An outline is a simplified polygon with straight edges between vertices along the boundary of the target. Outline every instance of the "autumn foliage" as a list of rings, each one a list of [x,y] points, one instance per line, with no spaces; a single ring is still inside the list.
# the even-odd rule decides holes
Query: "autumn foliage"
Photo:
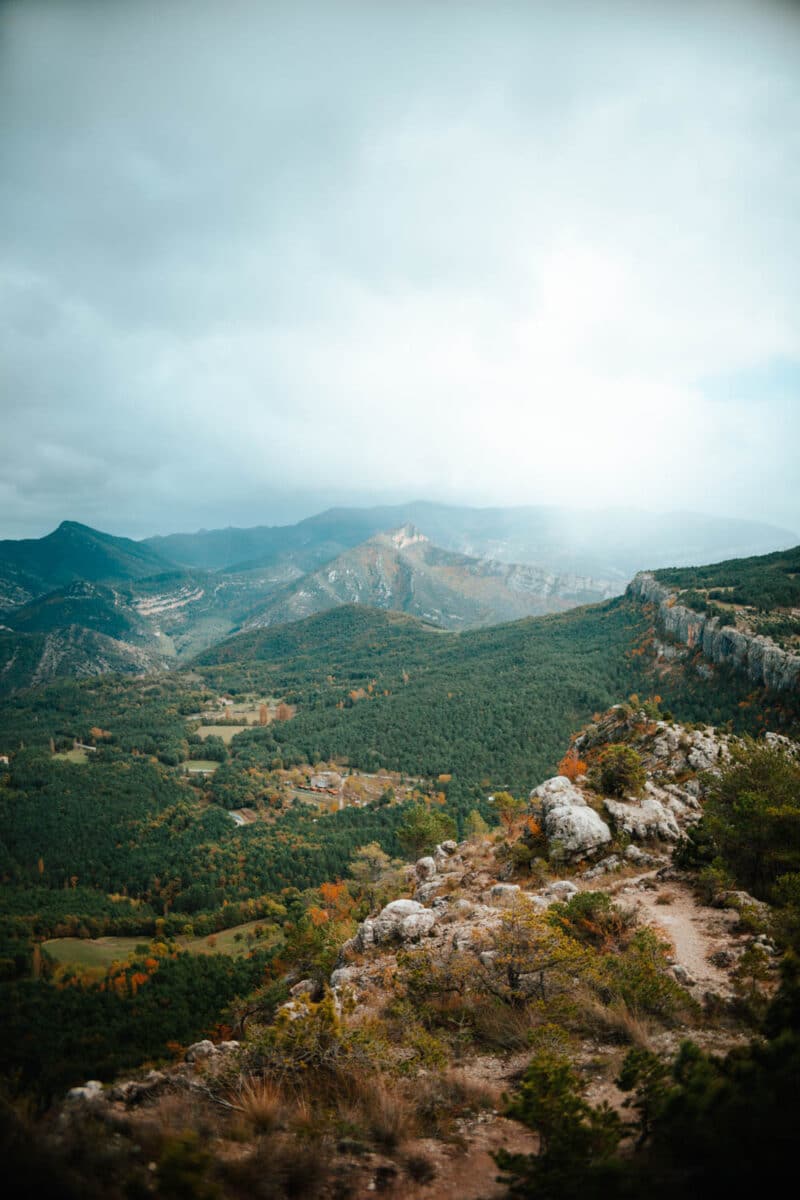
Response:
[[[587,770],[587,763],[583,760],[579,758],[577,752],[574,748],[570,748],[559,763],[557,768],[558,774],[562,775],[573,781],[581,775],[585,774]]]

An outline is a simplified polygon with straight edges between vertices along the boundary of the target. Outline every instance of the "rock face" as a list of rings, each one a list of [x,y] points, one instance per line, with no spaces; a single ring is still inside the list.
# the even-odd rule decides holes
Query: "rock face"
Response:
[[[436,914],[417,901],[408,899],[399,899],[387,904],[375,918],[364,920],[352,941],[354,950],[362,951],[376,945],[380,945],[394,941],[409,942],[416,941],[430,932],[436,922]]]
[[[544,832],[548,841],[548,847],[551,854],[559,851],[568,858],[579,858],[592,854],[611,840],[611,834],[608,826],[594,810],[588,806],[582,794],[566,776],[556,776],[546,781],[531,792],[531,800],[540,802]]]
[[[102,1082],[95,1080],[89,1080],[85,1085],[75,1087],[69,1090],[66,1097],[67,1102],[72,1104],[83,1103],[93,1104],[95,1102],[102,1101],[104,1097],[104,1092]]]
[[[604,806],[617,830],[626,833],[637,840],[658,839],[669,841],[678,841],[681,831],[675,816],[661,801],[656,794],[657,789],[653,788],[650,794],[646,793],[641,799],[628,801],[609,799],[604,800]]]
[[[754,683],[777,690],[797,690],[800,686],[800,656],[783,650],[766,637],[737,630],[728,626],[721,626],[718,617],[708,617],[676,602],[674,592],[656,580],[652,574],[644,572],[636,575],[628,588],[628,594],[657,606],[659,627],[673,639],[690,648],[698,647],[710,662],[727,665],[744,674]]]
[[[418,860],[415,867],[416,875],[420,882],[430,880],[437,872],[437,865],[435,859],[429,855]]]
[[[185,1061],[190,1063],[209,1058],[217,1054],[217,1048],[211,1040],[206,1039],[197,1043],[192,1044],[187,1050],[185,1054]]]
[[[639,755],[646,770],[651,776],[656,775],[664,782],[657,788],[650,780],[644,790],[657,796],[671,810],[677,812],[676,802],[699,812],[698,799],[702,790],[701,782],[695,777],[699,772],[720,773],[730,758],[730,736],[712,728],[688,730],[680,725],[662,720],[651,722],[644,712],[634,713],[618,705],[609,710],[599,721],[587,727],[574,743],[576,751],[583,756],[612,743],[631,743]]]

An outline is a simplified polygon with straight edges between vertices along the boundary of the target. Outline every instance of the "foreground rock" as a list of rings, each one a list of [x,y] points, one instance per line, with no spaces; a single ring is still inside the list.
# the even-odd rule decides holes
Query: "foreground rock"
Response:
[[[577,859],[591,855],[611,841],[611,830],[594,809],[589,806],[580,790],[565,776],[556,776],[546,781],[531,792],[531,801],[539,801],[543,822],[543,829],[548,841],[548,851],[551,856],[561,855],[569,859]]]
[[[394,942],[416,942],[431,931],[436,922],[436,914],[417,900],[399,899],[387,904],[375,918],[369,918],[362,922],[354,938],[347,944],[347,948],[359,953],[372,947]]]

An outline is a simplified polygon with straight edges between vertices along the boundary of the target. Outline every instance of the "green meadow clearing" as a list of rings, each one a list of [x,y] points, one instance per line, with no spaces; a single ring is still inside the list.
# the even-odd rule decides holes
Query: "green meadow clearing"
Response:
[[[109,937],[86,939],[71,937],[52,939],[42,943],[42,948],[60,967],[100,968],[104,970],[116,962],[123,962],[136,953],[136,947],[149,945],[147,937]],[[262,920],[256,920],[203,937],[179,937],[175,940],[183,948],[195,954],[222,954],[232,957],[244,956],[254,945],[266,950],[277,941],[278,931],[276,927]],[[259,939],[255,935],[255,929],[260,926],[265,932]]]

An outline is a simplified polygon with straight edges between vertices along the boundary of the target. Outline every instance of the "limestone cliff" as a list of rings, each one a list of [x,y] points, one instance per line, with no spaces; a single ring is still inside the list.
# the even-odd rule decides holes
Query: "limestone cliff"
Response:
[[[743,673],[756,684],[783,691],[800,689],[800,655],[783,650],[768,637],[742,631],[721,623],[717,616],[710,617],[678,603],[675,592],[657,581],[651,573],[642,572],[636,575],[628,588],[627,594],[637,599],[654,604],[660,631],[675,641],[690,648],[699,648],[707,659],[715,664],[728,666]]]

